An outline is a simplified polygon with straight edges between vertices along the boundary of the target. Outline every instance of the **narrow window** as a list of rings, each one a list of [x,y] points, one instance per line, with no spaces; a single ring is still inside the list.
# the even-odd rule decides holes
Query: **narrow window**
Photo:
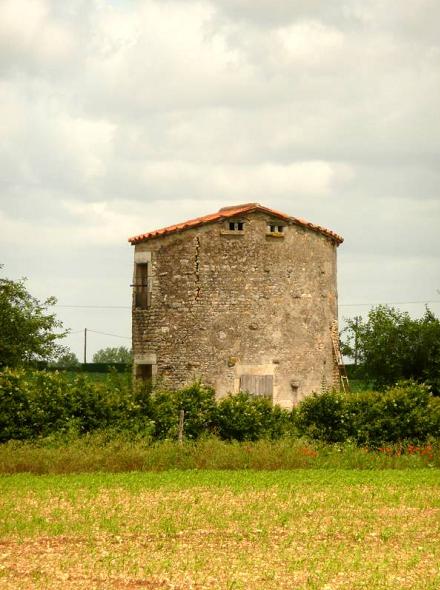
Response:
[[[151,304],[151,286],[150,267],[150,263],[136,263],[135,284],[134,283],[135,291],[135,307],[141,309],[147,309]]]

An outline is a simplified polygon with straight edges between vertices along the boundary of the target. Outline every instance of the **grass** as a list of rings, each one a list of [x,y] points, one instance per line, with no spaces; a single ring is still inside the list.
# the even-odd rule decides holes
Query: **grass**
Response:
[[[358,379],[349,377],[349,379],[350,391],[355,393],[357,392],[368,391],[372,391],[376,388],[374,388],[374,383],[368,381],[363,379]]]
[[[220,589],[289,589],[337,590],[384,589],[438,590],[440,583],[439,562],[440,482],[437,471],[428,469],[367,471],[310,469],[289,471],[168,471],[159,473],[91,474],[55,476],[16,475],[0,477],[0,589],[50,588],[67,590],[81,588]]]
[[[170,469],[245,469],[266,470],[289,469],[325,469],[334,468],[357,469],[419,469],[440,467],[440,442],[434,443],[420,448],[408,445],[389,447],[380,451],[371,451],[353,444],[327,445],[300,439],[281,439],[277,441],[263,440],[245,443],[228,443],[215,438],[210,438],[194,442],[186,442],[181,447],[176,441],[165,441],[154,443],[144,439],[133,440],[120,435],[115,437],[105,433],[67,439],[49,438],[34,442],[11,442],[0,445],[0,474],[24,473],[47,474],[61,474],[102,471],[106,472],[159,471]]]

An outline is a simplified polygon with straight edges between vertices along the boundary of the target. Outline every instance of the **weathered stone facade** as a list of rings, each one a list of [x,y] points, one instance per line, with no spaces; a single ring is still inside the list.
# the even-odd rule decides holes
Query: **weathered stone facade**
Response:
[[[133,346],[135,370],[139,376],[160,378],[166,385],[177,388],[200,378],[214,387],[219,397],[245,388],[271,396],[274,402],[289,408],[309,393],[335,383],[335,361],[330,329],[337,318],[336,247],[343,240],[332,232],[256,205],[234,208],[234,215],[222,216],[221,212],[211,221],[209,216],[197,224],[190,224],[179,231],[172,228],[130,239],[135,245],[135,262],[133,308]],[[145,269],[143,278],[139,269]]]

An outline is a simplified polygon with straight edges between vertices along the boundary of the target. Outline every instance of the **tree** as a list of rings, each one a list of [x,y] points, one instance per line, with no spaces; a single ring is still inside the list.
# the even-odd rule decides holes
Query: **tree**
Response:
[[[56,302],[55,297],[50,297],[42,302],[30,294],[26,288],[24,279],[16,281],[5,278],[0,278],[0,367],[8,366],[13,367],[30,363],[34,361],[50,361],[64,352],[65,348],[57,342],[67,334],[67,331],[57,332],[55,331],[62,328],[62,324],[51,311]]]
[[[347,320],[347,325],[343,332],[345,339],[342,344],[344,354],[358,360],[362,376],[371,381],[379,388],[394,384],[401,379],[413,379],[430,384],[434,393],[440,393],[440,322],[428,308],[422,318],[414,319],[407,313],[385,305],[380,305],[371,310],[366,321],[359,317]]]
[[[109,347],[102,349],[98,350],[93,356],[93,363],[117,363],[132,364],[132,352],[126,347],[122,346],[120,347]]]
[[[72,368],[79,367],[80,363],[75,353],[71,351],[66,351],[57,358],[51,365],[52,366],[58,368]]]

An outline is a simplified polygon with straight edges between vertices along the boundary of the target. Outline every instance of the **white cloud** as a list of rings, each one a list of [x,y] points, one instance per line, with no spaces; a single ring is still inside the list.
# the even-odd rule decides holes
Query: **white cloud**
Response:
[[[77,167],[83,174],[86,182],[94,179],[92,178],[102,176],[106,171],[106,166],[112,155],[113,145],[113,135],[115,127],[108,121],[88,119],[77,117],[64,117],[59,121],[58,128],[58,141],[70,155],[70,159],[77,162]]]
[[[16,73],[22,70],[50,70],[54,68],[58,69],[74,56],[75,40],[72,31],[66,26],[52,17],[49,2],[44,0],[3,0],[0,10],[0,70],[11,70]]]
[[[162,194],[168,194],[169,199],[173,197],[173,191],[182,194],[178,184],[184,184],[193,194],[208,195],[213,197],[226,198],[230,195],[235,199],[258,198],[274,198],[295,193],[316,196],[325,196],[329,194],[335,182],[349,179],[351,175],[349,167],[320,161],[302,162],[285,165],[270,163],[244,166],[234,165],[212,166],[205,164],[199,165],[178,161],[150,162],[143,167],[143,176],[145,184],[155,188]]]
[[[48,16],[48,8],[47,3],[43,0],[3,0],[1,8],[0,32],[2,41],[10,46],[15,44],[19,47],[27,48],[31,46],[34,40],[38,35],[43,27]]]
[[[121,245],[127,242],[128,237],[132,234],[133,228],[136,224],[138,220],[134,212],[130,213],[127,207],[127,202],[113,202],[111,205],[106,202],[93,202],[87,203],[67,200],[62,203],[66,211],[70,215],[71,221],[71,227],[68,229],[78,243],[87,244],[93,247],[110,244]]]
[[[288,64],[291,61],[309,66],[319,65],[325,62],[341,59],[344,46],[344,34],[336,29],[314,22],[302,22],[278,29],[277,33],[285,53],[285,60]]]

